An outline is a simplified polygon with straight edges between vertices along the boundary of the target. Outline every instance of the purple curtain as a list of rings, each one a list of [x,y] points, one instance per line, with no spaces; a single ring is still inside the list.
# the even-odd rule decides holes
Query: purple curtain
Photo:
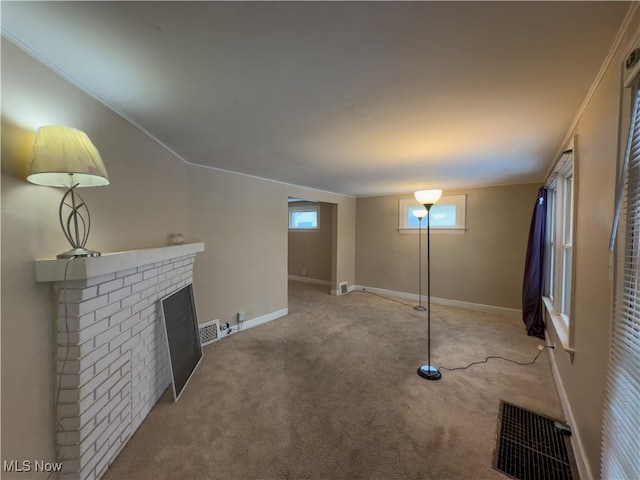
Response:
[[[542,297],[544,286],[544,253],[546,229],[546,214],[547,190],[543,186],[538,193],[530,226],[529,239],[526,256],[522,295],[522,303],[523,319],[529,336],[534,336],[545,339],[545,327],[543,313]]]

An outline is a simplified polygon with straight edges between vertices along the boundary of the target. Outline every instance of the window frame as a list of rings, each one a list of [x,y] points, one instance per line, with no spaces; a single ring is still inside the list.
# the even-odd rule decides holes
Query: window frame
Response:
[[[442,196],[432,208],[441,205],[455,205],[456,209],[456,225],[449,227],[437,226],[439,227],[430,226],[430,233],[455,234],[463,234],[466,230],[466,194],[459,194],[457,195],[450,195]],[[400,234],[413,234],[419,232],[419,227],[412,227],[407,224],[409,207],[422,206],[413,198],[403,198],[399,200],[398,225],[398,230]],[[426,221],[423,220],[422,228],[426,228]]]
[[[547,221],[546,232],[545,257],[546,269],[545,274],[544,295],[553,301],[555,294],[555,284],[556,252],[555,247],[556,243],[555,232],[555,220],[556,216],[555,211],[556,206],[557,188],[555,178],[547,187]]]
[[[307,204],[303,205],[289,206],[288,209],[288,230],[294,232],[316,232],[321,230],[321,210],[320,205],[316,204]],[[292,214],[295,212],[315,212],[317,220],[317,227],[306,228],[302,228],[292,227]]]
[[[543,301],[548,314],[565,351],[573,353],[573,341],[574,321],[572,313],[573,307],[575,265],[573,252],[575,247],[576,201],[577,186],[576,175],[576,159],[573,141],[570,146],[562,155],[556,164],[546,184],[548,190],[547,197],[547,239],[545,247],[545,256],[547,260],[547,268]]]

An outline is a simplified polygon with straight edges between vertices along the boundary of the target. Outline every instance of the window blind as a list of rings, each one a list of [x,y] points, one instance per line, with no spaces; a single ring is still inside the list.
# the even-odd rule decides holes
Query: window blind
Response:
[[[611,334],[611,341],[603,420],[602,457],[602,479],[640,479],[640,97],[637,83],[633,88],[632,116],[630,136],[625,157],[624,180],[621,214],[616,252],[616,276],[614,288],[614,305]]]

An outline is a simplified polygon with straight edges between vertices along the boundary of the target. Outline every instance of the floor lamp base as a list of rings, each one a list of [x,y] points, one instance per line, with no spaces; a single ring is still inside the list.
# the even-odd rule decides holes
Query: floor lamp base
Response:
[[[421,311],[426,311],[427,309],[427,308],[421,305],[417,305],[419,306],[413,306],[414,310]]]
[[[433,366],[429,365],[423,365],[418,368],[417,372],[420,377],[430,380],[437,380],[441,378],[441,373],[439,369]]]

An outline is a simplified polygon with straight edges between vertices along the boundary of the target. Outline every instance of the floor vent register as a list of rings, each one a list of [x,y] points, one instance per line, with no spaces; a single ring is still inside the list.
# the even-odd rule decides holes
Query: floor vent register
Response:
[[[519,480],[578,480],[575,461],[569,438],[571,434],[570,427],[563,422],[547,417],[502,401],[499,412],[493,464],[494,469],[512,478]]]

